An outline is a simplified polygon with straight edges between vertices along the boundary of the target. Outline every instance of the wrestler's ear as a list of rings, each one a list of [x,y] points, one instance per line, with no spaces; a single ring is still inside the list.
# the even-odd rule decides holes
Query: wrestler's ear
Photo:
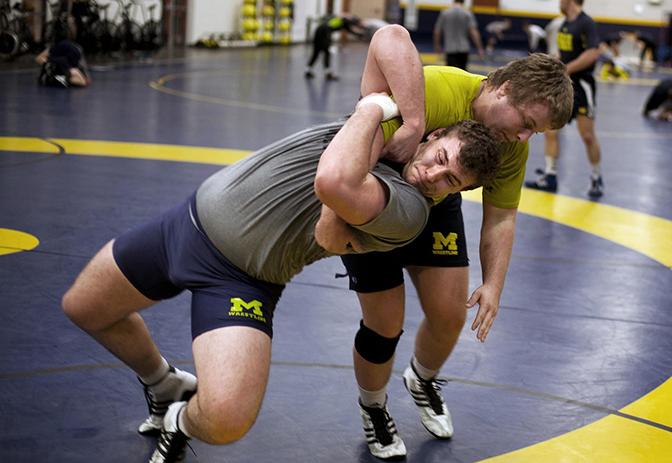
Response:
[[[428,134],[426,138],[428,141],[439,137],[448,129],[446,128],[439,128]]]
[[[507,90],[509,85],[510,85],[510,81],[508,80],[507,80],[497,88],[496,93],[497,98],[499,98],[506,97]]]

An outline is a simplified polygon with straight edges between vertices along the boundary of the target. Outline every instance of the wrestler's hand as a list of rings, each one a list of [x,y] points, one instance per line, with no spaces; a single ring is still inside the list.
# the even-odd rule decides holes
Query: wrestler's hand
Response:
[[[373,104],[381,108],[383,112],[380,121],[384,122],[394,118],[399,117],[400,113],[397,105],[393,99],[386,93],[382,92],[383,93],[372,93],[360,99],[356,106],[355,112],[363,106],[370,104]]]
[[[326,250],[336,254],[362,253],[362,250],[353,228],[336,214],[333,210],[323,205],[322,207],[321,216],[316,225],[315,232],[315,238],[318,244]]]
[[[406,124],[402,124],[400,128],[394,133],[383,148],[381,157],[389,160],[395,162],[406,164],[415,153],[423,137],[424,125],[421,129],[413,128]]]
[[[485,342],[487,336],[493,323],[498,311],[500,292],[497,288],[489,288],[485,284],[475,290],[466,304],[466,308],[472,308],[476,304],[480,305],[477,314],[471,327],[473,332],[478,327],[477,337],[481,342]]]

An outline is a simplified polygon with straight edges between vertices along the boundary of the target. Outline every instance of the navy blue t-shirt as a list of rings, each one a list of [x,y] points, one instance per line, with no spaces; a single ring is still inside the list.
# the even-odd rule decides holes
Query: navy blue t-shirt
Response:
[[[566,20],[562,25],[557,35],[561,61],[566,64],[572,61],[582,54],[587,49],[599,47],[599,36],[596,22],[582,11],[574,21],[570,22]],[[586,73],[590,74],[594,71],[595,65],[594,63],[589,67],[573,74],[572,77],[578,77],[582,74]]]

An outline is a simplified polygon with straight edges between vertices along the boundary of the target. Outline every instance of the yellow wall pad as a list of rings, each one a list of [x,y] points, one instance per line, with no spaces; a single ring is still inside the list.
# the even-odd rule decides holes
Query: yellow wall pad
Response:
[[[38,246],[39,240],[32,235],[19,231],[2,228],[0,228],[0,255],[5,255],[33,249]]]
[[[495,7],[479,6],[471,6],[470,10],[478,14],[482,14],[536,18],[552,18],[560,16],[560,12],[554,13],[512,10],[506,10]],[[638,26],[667,27],[667,21],[643,20],[630,18],[602,17],[592,16],[594,20],[598,22]],[[419,10],[442,10],[449,7],[444,5],[419,4],[415,6]],[[400,6],[406,9],[406,3],[401,1]]]
[[[66,154],[105,156],[143,159],[164,160],[222,165],[229,165],[250,154],[250,151],[171,145],[120,142],[53,139],[48,139],[64,148]],[[59,152],[55,146],[39,139],[29,138],[0,138],[0,150],[24,152]]]

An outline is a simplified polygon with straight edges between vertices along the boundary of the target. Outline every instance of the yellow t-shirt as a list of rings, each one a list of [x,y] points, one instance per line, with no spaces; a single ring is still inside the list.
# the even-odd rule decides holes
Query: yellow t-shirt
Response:
[[[445,127],[459,120],[474,119],[472,103],[477,95],[481,83],[487,77],[468,73],[458,68],[443,66],[424,66],[425,87],[426,135],[439,128]],[[529,143],[505,142],[502,145],[502,161],[500,173],[492,184],[483,189],[483,200],[496,207],[503,208],[515,208],[519,204],[522,186],[525,174],[525,167],[529,151]],[[400,117],[381,124],[386,142],[400,126],[402,122]]]

